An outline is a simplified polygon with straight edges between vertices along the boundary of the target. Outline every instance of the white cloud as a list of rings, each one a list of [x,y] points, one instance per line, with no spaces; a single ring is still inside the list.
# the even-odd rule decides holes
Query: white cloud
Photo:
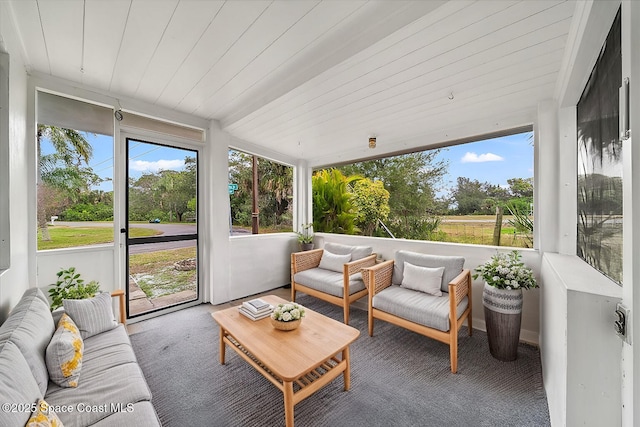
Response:
[[[137,160],[130,163],[130,168],[136,171],[147,172],[157,172],[160,170],[175,170],[180,168],[184,166],[184,160],[160,160],[151,162],[147,161]]]
[[[485,153],[479,155],[473,152],[468,152],[462,157],[461,162],[464,163],[478,163],[485,162],[500,161],[504,161],[505,159],[498,155],[491,153]]]

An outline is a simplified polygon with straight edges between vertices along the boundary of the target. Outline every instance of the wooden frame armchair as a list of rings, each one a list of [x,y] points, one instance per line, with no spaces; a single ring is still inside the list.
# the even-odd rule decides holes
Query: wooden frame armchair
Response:
[[[362,273],[365,284],[369,292],[368,301],[368,325],[369,335],[373,337],[374,319],[379,319],[434,339],[449,345],[451,372],[457,373],[458,347],[458,333],[465,319],[468,324],[468,334],[472,336],[472,283],[471,274],[468,269],[463,269],[451,280],[445,285],[449,292],[442,292],[442,296],[435,296],[409,289],[404,289],[396,284],[398,271],[394,274],[395,260],[389,260],[371,267],[363,269]],[[421,316],[419,312],[426,307],[431,307],[435,309],[437,305],[441,315],[444,310],[448,310],[448,322],[440,322],[449,325],[439,327],[418,322],[416,318],[407,319],[407,313],[416,313],[422,319],[429,318],[429,314]],[[417,306],[415,297],[422,300]],[[448,257],[433,257],[437,260]],[[394,312],[384,311],[381,307],[386,309]],[[454,271],[450,275],[458,273]]]
[[[344,323],[349,324],[349,312],[351,303],[367,295],[368,292],[359,274],[363,268],[375,265],[376,259],[376,254],[371,253],[371,248],[367,248],[370,255],[342,264],[342,272],[325,270],[319,267],[325,249],[318,249],[291,254],[291,300],[295,301],[297,290],[333,304],[343,307]],[[350,248],[362,251],[364,247],[350,247],[343,245],[327,243],[325,248],[342,252],[346,252]]]

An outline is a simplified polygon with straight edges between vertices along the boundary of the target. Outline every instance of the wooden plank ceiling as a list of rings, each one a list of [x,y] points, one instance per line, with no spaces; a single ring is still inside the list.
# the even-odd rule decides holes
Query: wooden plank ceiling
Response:
[[[461,1],[382,1],[232,0],[226,1],[162,0],[14,0],[9,3],[23,43],[28,72],[54,76],[126,98],[137,99],[199,117],[217,120],[231,135],[294,158],[304,158],[312,163],[336,161],[371,155],[366,147],[369,135],[378,136],[377,154],[435,143],[425,136],[438,134],[442,139],[465,122],[488,123],[517,112],[535,112],[539,102],[553,97],[565,56],[565,49],[576,1]]]

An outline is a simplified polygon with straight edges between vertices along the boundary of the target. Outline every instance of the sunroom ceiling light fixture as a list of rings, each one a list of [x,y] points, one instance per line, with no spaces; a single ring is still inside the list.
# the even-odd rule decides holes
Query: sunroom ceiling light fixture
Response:
[[[370,137],[369,140],[369,148],[372,149],[376,148],[376,137]]]

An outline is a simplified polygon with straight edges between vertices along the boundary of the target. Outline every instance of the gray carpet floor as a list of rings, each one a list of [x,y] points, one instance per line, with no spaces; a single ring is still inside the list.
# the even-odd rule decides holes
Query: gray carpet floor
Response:
[[[449,346],[377,320],[373,337],[368,336],[366,311],[352,308],[351,325],[360,330],[361,335],[351,346],[352,370],[350,391],[344,392],[341,376],[294,407],[297,427],[310,426],[355,427],[366,426],[550,426],[547,399],[543,388],[539,350],[533,346],[520,344],[517,361],[507,363],[496,360],[489,353],[486,334],[476,329],[470,338],[465,327],[460,332],[458,374],[450,374]],[[131,335],[131,341],[153,396],[153,403],[164,426],[284,426],[283,394],[231,350],[227,350],[227,363],[221,366],[218,360],[218,329],[207,307],[202,305],[147,320],[142,331]],[[342,309],[300,293],[298,300],[302,305],[338,320],[342,320]],[[283,352],[296,350],[282,348]]]

